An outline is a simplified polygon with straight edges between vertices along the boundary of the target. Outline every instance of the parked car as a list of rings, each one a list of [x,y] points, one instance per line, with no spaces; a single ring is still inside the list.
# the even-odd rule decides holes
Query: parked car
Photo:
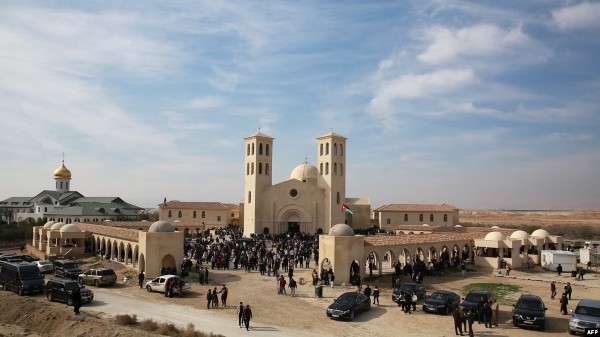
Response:
[[[424,312],[430,312],[434,313],[447,314],[455,310],[459,307],[461,299],[459,295],[453,292],[447,291],[439,290],[432,293],[431,296],[425,298],[422,308]]]
[[[400,287],[393,290],[392,299],[394,302],[398,303],[403,295],[407,292],[413,293],[417,294],[418,299],[423,299],[426,295],[426,290],[421,284],[415,283],[403,283]]]
[[[37,267],[27,262],[4,262],[0,262],[0,285],[5,290],[10,290],[15,292],[21,296],[28,294],[41,293],[44,291],[45,280]]]
[[[533,295],[522,295],[513,306],[513,316],[512,321],[514,326],[526,326],[539,328],[541,330],[545,330],[545,312],[547,309],[541,297]]]
[[[10,254],[6,254],[2,256],[0,256],[0,261],[9,262],[26,262],[24,257],[22,255]]]
[[[569,334],[574,335],[577,333],[584,333],[586,328],[600,328],[600,300],[582,299],[578,304],[572,314],[570,319],[568,328]]]
[[[51,261],[45,260],[38,260],[30,263],[36,266],[37,266],[41,273],[50,273],[54,271],[54,266]]]
[[[31,255],[20,255],[24,261],[29,262],[34,262],[39,260],[40,259],[36,257]]]
[[[54,275],[57,277],[68,278],[73,279],[77,279],[82,272],[78,265],[75,261],[69,260],[55,260],[54,263]]]
[[[478,308],[481,297],[483,297],[486,302],[493,298],[493,295],[488,291],[470,291],[460,305],[461,308],[465,308],[473,312],[478,312]]]
[[[151,280],[146,283],[146,288],[149,293],[154,291],[161,292],[165,293],[165,284],[168,279],[172,279],[172,282],[180,282],[182,291],[183,294],[191,290],[191,284],[182,280],[176,275],[162,275]],[[178,288],[176,287],[174,293],[178,294]]]
[[[366,295],[354,292],[346,292],[339,296],[326,310],[327,317],[334,319],[344,319],[353,320],[356,314],[368,311],[371,307],[370,299]]]
[[[82,303],[87,303],[93,301],[94,295],[92,291],[79,283],[79,282],[73,280],[57,279],[50,279],[46,284],[46,296],[49,301],[57,301],[65,303],[70,306],[73,305],[71,294],[76,287],[80,288]]]
[[[79,275],[78,278],[79,282],[82,283],[92,284],[96,287],[100,285],[111,285],[115,284],[117,280],[117,276],[114,269],[108,268],[94,268],[96,269],[91,269]]]

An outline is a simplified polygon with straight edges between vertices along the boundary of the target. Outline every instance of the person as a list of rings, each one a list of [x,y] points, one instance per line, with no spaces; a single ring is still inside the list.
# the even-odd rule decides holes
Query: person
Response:
[[[240,302],[237,308],[237,312],[238,316],[239,325],[240,329],[242,327],[243,319],[243,315],[244,307],[243,302]]]
[[[206,298],[207,300],[207,309],[210,309],[212,302],[212,294],[210,288],[209,288],[207,292]]]
[[[278,283],[279,287],[278,292],[279,295],[283,295],[286,294],[285,289],[285,285],[287,284],[286,280],[285,280],[283,275],[280,275],[279,280],[278,278]]]
[[[484,320],[483,311],[484,304],[488,303],[487,302],[483,296],[481,296],[479,301],[478,304],[477,310],[478,318],[478,324],[482,324]]]
[[[329,275],[330,285],[332,289],[334,287],[334,283],[335,277],[333,272],[332,269],[329,269]]]
[[[561,304],[560,310],[563,315],[567,315],[568,311],[567,309],[568,301],[567,294],[565,293],[563,293],[560,299],[560,306]]]
[[[416,307],[418,299],[416,292],[413,292],[411,296],[411,299],[412,311],[415,311],[416,313]]]
[[[510,275],[511,268],[510,265],[506,264],[506,271],[505,275],[508,276]]]
[[[556,270],[558,274],[558,276],[561,276],[561,274],[563,270],[563,268],[561,264],[559,263],[556,269]]]
[[[225,284],[223,284],[222,287],[222,289],[218,292],[222,294],[221,297],[221,302],[224,307],[226,307],[227,298],[228,294],[228,290]]]
[[[72,292],[71,297],[72,295],[72,301],[75,315],[80,315],[80,310],[82,298],[81,300],[81,294],[80,290],[79,285],[77,285]]]
[[[462,309],[460,312],[461,317],[463,326],[463,329],[462,329],[465,333],[467,332],[467,328],[468,312],[466,308],[462,308]]]
[[[492,326],[492,314],[493,312],[491,306],[491,300],[483,304],[483,313],[484,323],[486,328],[491,328]]]
[[[380,290],[379,292],[378,286],[375,286],[374,290],[373,291],[373,303],[374,305],[376,301],[378,306],[379,304],[379,296]]]
[[[468,311],[467,314],[468,332],[470,337],[474,337],[473,329],[473,325],[475,317],[475,313],[471,311]]]
[[[249,325],[250,321],[252,318],[252,312],[249,305],[246,305],[246,306],[243,312],[243,319],[247,332],[249,329]]]
[[[212,307],[215,308],[215,307],[217,308],[219,307],[219,303],[217,289],[218,288],[214,287],[212,293]]]
[[[319,279],[318,274],[315,268],[314,270],[313,268],[312,277],[313,286],[316,286]]]
[[[364,290],[363,294],[369,298],[370,301],[371,292],[371,289],[369,285],[368,284]]]
[[[552,281],[550,286],[551,294],[551,299],[555,299],[556,295],[557,295],[556,284],[554,281]]]
[[[492,324],[496,327],[498,327],[499,306],[499,305],[496,300],[497,299],[493,299],[491,308],[492,310]]]
[[[291,291],[291,296],[294,297],[295,297],[296,293],[297,283],[293,278],[294,277],[290,277],[289,286],[289,287]]]
[[[578,271],[577,281],[578,280],[583,280],[583,279],[585,272],[585,271],[583,267],[580,267]]]
[[[204,281],[204,269],[202,268],[200,268],[198,274],[199,278],[199,282],[202,286],[205,282]]]
[[[208,267],[205,267],[204,270],[204,283],[208,285],[209,279],[209,272]]]
[[[461,272],[463,279],[466,275],[466,265],[464,261],[462,261],[460,266]]]
[[[165,297],[170,297],[170,293],[171,289],[172,278],[168,278],[165,282],[164,289]]]
[[[405,314],[411,314],[411,307],[412,297],[410,293],[411,292],[406,292],[403,294],[404,300],[404,310]]]
[[[453,315],[455,331],[455,334],[458,335],[460,334],[462,336],[463,334],[462,325],[463,319],[462,321],[461,310],[462,309],[458,308],[454,311]]]
[[[568,281],[564,288],[565,290],[565,292],[569,300],[571,299],[572,289],[572,288],[569,282]]]
[[[144,288],[143,287],[143,283],[145,279],[145,276],[143,271],[141,271],[138,276],[138,281],[140,289]]]
[[[586,265],[587,265],[587,269],[590,270],[591,270],[592,264],[591,260],[589,260]]]

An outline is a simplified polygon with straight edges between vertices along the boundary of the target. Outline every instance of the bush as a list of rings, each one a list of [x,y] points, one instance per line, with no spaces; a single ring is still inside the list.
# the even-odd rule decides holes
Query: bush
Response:
[[[115,316],[115,320],[118,325],[133,325],[137,324],[137,317],[134,313],[134,315],[122,314],[124,315],[117,315]]]
[[[162,335],[173,336],[178,336],[180,332],[179,329],[172,323],[165,322],[158,324],[158,328],[155,333],[158,333]]]
[[[144,319],[139,325],[140,329],[151,332],[154,331],[156,331],[158,328],[158,324],[151,319]]]

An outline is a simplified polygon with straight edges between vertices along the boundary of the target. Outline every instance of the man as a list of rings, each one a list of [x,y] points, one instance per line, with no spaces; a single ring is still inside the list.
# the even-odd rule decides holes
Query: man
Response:
[[[583,279],[585,272],[584,268],[582,267],[580,267],[578,273],[577,280],[583,280]]]
[[[373,303],[374,305],[376,301],[378,306],[379,304],[379,291],[378,286],[375,286],[374,290],[373,291]]]
[[[367,285],[363,292],[365,296],[367,296],[369,299],[370,300],[371,293],[371,289],[369,285]]]
[[[318,274],[316,270],[317,269],[313,269],[312,277],[313,285],[314,286],[316,286],[319,279]]]
[[[467,313],[468,331],[470,337],[474,337],[473,328],[474,319],[475,313],[471,312],[473,311],[468,311]]]
[[[572,289],[571,284],[570,286],[570,282],[567,282],[567,283],[564,288],[566,294],[569,300],[571,299]]]
[[[164,290],[165,297],[170,297],[171,286],[172,278],[170,278],[165,281]]]
[[[556,270],[558,272],[558,276],[562,276],[561,275],[563,268],[560,263],[557,267]]]
[[[569,314],[568,313],[567,307],[568,303],[569,299],[568,301],[567,294],[565,293],[563,293],[560,299],[560,303],[561,305],[560,309],[562,314],[565,315]]]
[[[212,294],[210,288],[209,288],[207,292],[206,298],[207,300],[207,309],[210,309],[212,302]]]
[[[204,270],[204,283],[208,285],[209,279],[209,272],[208,267],[205,267]]]
[[[72,301],[75,315],[80,315],[80,310],[79,312],[81,305],[82,298],[81,300],[81,295],[79,286],[77,286],[73,291],[71,297],[72,295]]]
[[[460,266],[461,272],[463,279],[466,275],[466,265],[464,261],[462,261]]]
[[[406,292],[403,294],[404,300],[404,310],[405,314],[411,314],[411,311],[412,297],[410,292]]]
[[[140,289],[144,288],[143,287],[143,285],[145,278],[145,276],[143,271],[141,271],[138,276],[138,281]]]
[[[479,301],[478,304],[477,310],[478,318],[478,324],[482,324],[484,320],[484,313],[483,308],[484,306],[487,302],[483,296],[481,296]]]
[[[491,299],[489,302],[484,303],[483,308],[483,313],[484,323],[486,328],[492,328],[492,322],[491,317],[492,319]]]
[[[551,294],[551,299],[555,299],[555,297],[557,294],[556,285],[555,281],[552,281],[550,286]]]
[[[278,290],[278,294],[283,295],[286,293],[285,290],[285,285],[287,284],[286,280],[285,280],[283,275],[280,275],[279,279],[278,280],[279,289]]]
[[[224,307],[226,307],[227,298],[228,294],[228,290],[225,284],[223,284],[222,287],[222,289],[218,292],[222,294],[221,297],[221,302]]]
[[[295,297],[296,293],[297,284],[293,277],[290,277],[289,286],[291,290],[291,296],[294,297]]]
[[[492,311],[492,324],[497,327],[498,327],[499,306],[499,305],[496,300],[495,298],[494,300],[493,298],[491,307]]]
[[[237,305],[237,310],[239,325],[240,329],[242,327],[243,319],[243,315],[244,307],[243,302],[240,302],[238,306]]]
[[[217,288],[215,286],[212,293],[212,307],[215,308],[215,307],[218,308],[219,306],[218,296],[217,292]]]
[[[246,329],[249,330],[249,325],[250,321],[252,318],[252,312],[249,305],[246,305],[246,307],[243,312],[243,319]]]
[[[463,333],[462,326],[463,321],[460,308],[458,308],[454,311],[453,315],[455,331],[455,334],[458,335],[460,334],[462,337]]]

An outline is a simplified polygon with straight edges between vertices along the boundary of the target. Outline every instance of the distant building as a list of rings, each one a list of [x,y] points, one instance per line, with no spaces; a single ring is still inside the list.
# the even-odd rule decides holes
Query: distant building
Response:
[[[459,224],[459,209],[451,205],[447,204],[436,205],[434,204],[390,204],[379,207],[373,211],[373,218],[379,222],[380,228],[387,230],[394,230],[399,226],[412,226],[419,225],[442,226],[453,227]]]
[[[192,229],[198,228],[202,229],[215,228],[222,228],[232,224],[237,224],[239,219],[239,206],[234,204],[227,204],[219,202],[185,202],[174,200],[159,204],[159,220],[168,222],[177,227],[184,227]]]
[[[53,177],[55,181],[55,190],[44,190],[33,197],[13,197],[0,201],[0,215],[4,221],[17,222],[29,219],[35,221],[41,220],[62,222],[66,224],[77,222],[95,222],[109,220],[113,221],[138,220],[144,212],[143,208],[128,203],[118,197],[85,197],[80,192],[70,190],[71,171],[66,168],[63,161],[60,167],[54,171]]]

